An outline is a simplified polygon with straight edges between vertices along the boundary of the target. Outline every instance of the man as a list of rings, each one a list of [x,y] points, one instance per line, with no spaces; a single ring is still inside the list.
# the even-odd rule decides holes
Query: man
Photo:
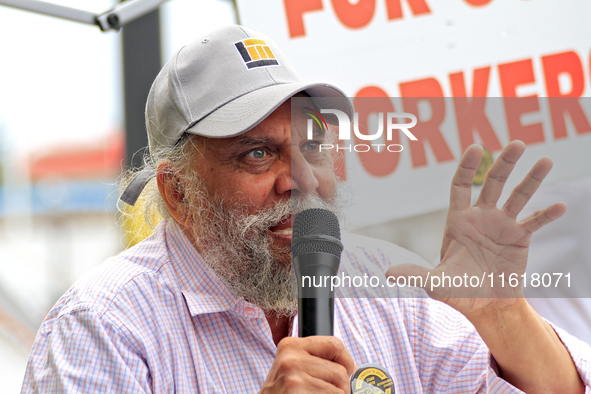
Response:
[[[518,287],[500,293],[498,287],[481,289],[473,298],[452,298],[445,288],[429,293],[432,298],[336,298],[335,303],[335,337],[297,338],[296,304],[292,297],[290,251],[292,214],[313,206],[339,211],[342,203],[331,158],[317,147],[329,137],[318,131],[312,140],[291,119],[303,116],[302,107],[291,106],[289,97],[303,97],[308,106],[327,101],[349,113],[341,92],[332,86],[302,83],[277,48],[262,35],[237,26],[220,29],[180,50],[158,76],[147,99],[146,118],[152,163],[132,180],[121,199],[133,204],[142,191],[148,207],[156,207],[165,218],[146,241],[112,259],[79,281],[60,299],[41,326],[27,369],[23,392],[265,392],[349,392],[349,378],[360,364],[379,363],[392,374],[397,392],[521,392],[582,393],[590,383],[589,352],[579,341],[545,323],[524,300]],[[500,210],[496,207],[504,182],[524,149],[522,142],[510,143],[490,170],[477,205],[470,206],[470,187],[482,151],[477,145],[467,149],[452,183],[451,203],[440,265],[433,270],[412,263],[421,263],[411,252],[377,241],[345,236],[341,269],[350,275],[378,269],[394,276],[522,272],[525,268],[530,234],[565,213],[565,204],[554,204],[517,223],[514,219],[551,168],[550,159],[541,159]]]

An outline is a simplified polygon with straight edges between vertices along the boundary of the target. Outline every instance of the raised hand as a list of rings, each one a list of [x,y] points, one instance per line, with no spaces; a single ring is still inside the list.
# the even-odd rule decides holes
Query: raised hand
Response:
[[[488,172],[477,203],[471,206],[471,188],[474,175],[482,155],[482,147],[475,145],[469,147],[464,154],[452,181],[450,205],[442,246],[440,264],[432,270],[416,266],[404,265],[391,268],[386,275],[393,277],[419,275],[423,278],[425,290],[431,297],[443,301],[466,315],[477,312],[488,306],[510,305],[518,298],[523,296],[520,280],[526,268],[529,243],[532,233],[563,215],[566,210],[565,203],[556,203],[517,222],[516,217],[537,189],[552,167],[552,161],[548,158],[540,159],[521,183],[515,188],[502,208],[496,206],[506,181],[525,149],[525,145],[518,140],[507,145]],[[448,278],[459,277],[463,278],[461,286],[450,285]],[[469,282],[471,277],[477,277],[478,281]],[[508,278],[515,278],[510,284]]]

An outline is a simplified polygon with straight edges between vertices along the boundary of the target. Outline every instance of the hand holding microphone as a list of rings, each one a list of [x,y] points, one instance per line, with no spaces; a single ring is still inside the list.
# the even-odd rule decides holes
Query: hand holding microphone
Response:
[[[330,336],[310,336],[305,338],[287,337],[280,341],[277,347],[277,353],[270,371],[264,383],[260,393],[350,393],[350,377],[355,371],[357,367],[351,356],[340,339]]]
[[[330,281],[328,287],[302,287],[302,277],[310,277],[311,281],[314,276],[336,275],[340,261],[342,249],[338,219],[332,212],[321,209],[311,209],[302,212],[296,216],[293,228],[292,252],[294,268],[298,278],[299,296],[299,338],[288,337],[279,342],[274,363],[261,391],[270,393],[281,392],[295,393],[300,392],[317,392],[321,393],[336,392],[350,393],[350,377],[358,367],[340,339],[333,337],[333,323],[334,295],[330,290]]]
[[[298,283],[299,309],[299,337],[320,336],[332,336],[334,332],[334,293],[331,287],[326,286],[333,281],[325,279],[337,276],[343,246],[340,240],[340,229],[338,219],[332,212],[322,209],[310,209],[302,212],[296,216],[293,228],[292,251],[293,263]],[[394,382],[387,370],[378,364],[373,363],[363,365],[356,371],[350,383],[351,391],[355,393],[394,393]]]

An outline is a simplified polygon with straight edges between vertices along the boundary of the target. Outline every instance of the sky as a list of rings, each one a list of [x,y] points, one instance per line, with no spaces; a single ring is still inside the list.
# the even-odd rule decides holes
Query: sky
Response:
[[[3,59],[0,65],[0,143],[5,156],[18,157],[25,156],[32,152],[75,144],[86,144],[105,138],[123,125],[123,109],[120,35],[115,32],[103,32],[97,27],[6,7],[0,5],[0,49]],[[163,58],[166,62],[175,50],[187,43],[222,25],[234,23],[234,13],[232,2],[227,0],[171,0],[161,5]],[[105,0],[47,0],[53,3],[81,9],[99,14],[112,7],[113,2]]]

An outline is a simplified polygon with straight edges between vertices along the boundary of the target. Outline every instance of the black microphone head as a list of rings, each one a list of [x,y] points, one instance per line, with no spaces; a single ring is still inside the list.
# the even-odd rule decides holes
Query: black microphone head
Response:
[[[340,258],[343,247],[340,241],[340,228],[338,219],[334,213],[326,209],[315,208],[302,211],[295,217],[292,233],[292,253],[293,257],[309,253],[328,253]]]

